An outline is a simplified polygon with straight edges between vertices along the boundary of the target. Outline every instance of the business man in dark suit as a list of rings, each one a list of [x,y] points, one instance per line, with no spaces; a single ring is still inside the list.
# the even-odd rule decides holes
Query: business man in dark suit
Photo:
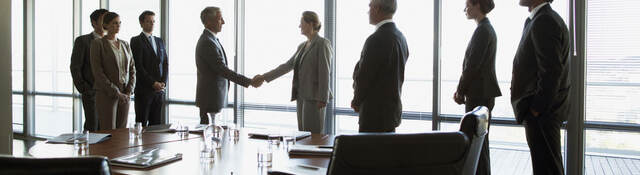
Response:
[[[209,116],[213,119],[215,114],[220,112],[227,104],[227,94],[230,85],[228,80],[245,87],[252,86],[257,87],[261,85],[263,81],[254,81],[227,68],[227,57],[221,43],[216,35],[221,31],[224,21],[219,7],[206,7],[201,13],[201,20],[205,28],[196,45],[197,86],[196,93],[196,106],[200,108],[200,124],[209,124]]]
[[[392,19],[397,7],[397,2],[394,0],[371,0],[369,6],[369,23],[376,26],[375,32],[369,36],[364,45],[360,59],[356,65],[353,75],[353,80],[354,96],[351,102],[351,106],[355,111],[359,113],[359,132],[395,132],[395,128],[400,125],[402,111],[401,94],[402,86],[404,79],[404,74],[405,64],[409,55],[408,48],[405,37],[397,28]]]
[[[99,130],[98,118],[96,114],[95,103],[94,77],[92,72],[90,60],[90,48],[91,41],[97,38],[101,38],[104,36],[103,21],[104,14],[109,11],[105,9],[99,9],[92,12],[90,16],[91,24],[94,29],[92,33],[80,36],[75,39],[71,58],[70,69],[75,87],[82,96],[82,101],[85,117],[84,126],[84,130],[93,131]]]
[[[522,37],[513,64],[513,74],[511,88],[511,101],[517,122],[524,125],[532,160],[534,174],[541,175],[564,174],[561,150],[561,138],[560,129],[563,122],[568,120],[570,102],[568,97],[570,88],[569,67],[569,36],[567,27],[562,19],[550,6],[551,0],[520,0],[520,5],[527,7],[531,13],[526,21]]]
[[[144,11],[139,17],[140,24],[143,30],[140,35],[131,38],[130,43],[135,63],[136,72],[135,100],[136,122],[141,122],[144,126],[161,124],[161,111],[165,100],[164,97],[168,71],[168,59],[163,40],[160,38],[152,35],[155,21],[155,13],[150,11]]]
[[[484,106],[488,108],[490,113],[493,108],[495,103],[495,97],[502,96],[498,84],[495,71],[496,49],[497,39],[495,31],[486,15],[495,7],[493,0],[467,0],[465,10],[467,19],[471,19],[476,21],[477,25],[469,44],[466,49],[463,66],[463,71],[458,84],[457,90],[454,95],[454,101],[459,104],[465,104],[465,111],[468,112],[479,106]],[[488,135],[484,140],[476,171],[476,175],[491,175],[489,143]],[[491,120],[491,114],[489,114],[489,120]]]

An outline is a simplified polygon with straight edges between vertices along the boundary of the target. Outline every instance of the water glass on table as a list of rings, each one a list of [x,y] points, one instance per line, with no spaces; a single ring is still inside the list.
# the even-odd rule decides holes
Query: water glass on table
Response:
[[[283,145],[286,147],[288,147],[290,145],[295,145],[296,141],[296,131],[283,131],[282,133],[281,131]]]
[[[269,145],[265,146],[258,147],[257,154],[257,164],[262,167],[265,166],[267,167],[272,165],[272,158],[273,152],[270,147]]]
[[[176,126],[176,131],[179,137],[184,140],[185,139],[187,139],[189,134],[189,129],[188,125],[184,125],[180,123],[177,123]]]
[[[89,131],[85,131],[77,130],[79,131],[74,131],[73,136],[73,141],[75,150],[77,150],[80,155],[87,155],[88,153],[89,145],[88,140],[89,142]]]
[[[143,127],[141,122],[137,122],[134,124],[129,126],[129,138],[132,139],[141,139],[142,135]]]

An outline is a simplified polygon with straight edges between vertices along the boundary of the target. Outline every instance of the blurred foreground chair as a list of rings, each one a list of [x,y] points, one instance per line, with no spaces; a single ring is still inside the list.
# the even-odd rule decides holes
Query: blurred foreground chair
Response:
[[[382,174],[425,174],[448,175],[474,175],[477,165],[484,138],[487,132],[488,120],[488,108],[481,106],[464,115],[460,123],[460,131],[437,131],[425,133],[408,134],[380,133],[349,135],[340,135],[335,138],[333,151],[327,174],[331,175]]]
[[[104,157],[81,157],[59,158],[36,158],[14,157],[10,157],[0,156],[0,174],[5,175],[75,175],[111,175],[108,160]]]

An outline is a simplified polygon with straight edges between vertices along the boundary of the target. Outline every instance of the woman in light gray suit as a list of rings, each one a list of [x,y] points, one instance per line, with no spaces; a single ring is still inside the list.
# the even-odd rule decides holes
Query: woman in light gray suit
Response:
[[[129,44],[127,42],[116,37],[116,35],[119,31],[121,22],[118,14],[109,11],[104,17],[104,27],[108,33],[102,38],[93,40],[91,44],[91,65],[93,74],[95,79],[94,86],[96,93],[96,109],[99,121],[99,130],[122,128],[126,128],[130,97],[136,81],[134,62]]]
[[[306,36],[308,40],[299,45],[294,55],[285,63],[259,77],[269,82],[293,70],[294,72],[291,101],[297,101],[297,111],[298,129],[301,131],[310,131],[313,133],[322,133],[327,102],[332,96],[329,87],[330,68],[333,52],[330,41],[323,38],[318,35],[321,25],[316,12],[304,11],[300,23],[301,33]]]

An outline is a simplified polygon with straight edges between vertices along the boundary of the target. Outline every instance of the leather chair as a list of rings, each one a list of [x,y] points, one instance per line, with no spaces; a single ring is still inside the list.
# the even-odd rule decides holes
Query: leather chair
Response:
[[[448,174],[457,175],[474,175],[482,146],[484,137],[486,136],[488,123],[488,108],[481,106],[466,114],[462,119],[460,125],[460,131],[454,131],[450,132],[438,131],[424,133],[408,134],[382,133],[369,133],[354,135],[340,135],[335,138],[333,151],[327,174],[332,175],[357,174],[431,174],[444,175]]]
[[[0,174],[15,175],[111,175],[108,160],[104,157],[83,157],[61,158],[36,158],[14,157],[8,157],[0,156]]]

